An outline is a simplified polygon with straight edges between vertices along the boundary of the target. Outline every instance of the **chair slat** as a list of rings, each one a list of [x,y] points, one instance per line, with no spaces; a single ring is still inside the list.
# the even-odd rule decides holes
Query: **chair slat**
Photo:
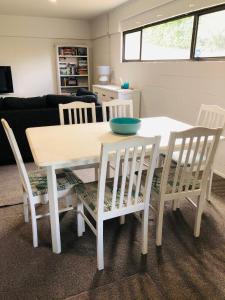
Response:
[[[82,108],[77,109],[79,110],[79,120],[81,124],[83,123],[83,119]]]
[[[199,152],[200,142],[200,137],[198,137],[194,144],[193,155],[192,160],[190,166],[189,174],[187,179],[187,183],[188,183],[186,186],[185,191],[189,190],[189,185],[192,184],[192,191],[194,187],[193,188],[193,183],[191,182],[192,180],[194,168],[195,168],[197,160],[197,156]]]
[[[205,153],[205,152],[207,145],[208,138],[207,134],[204,138],[203,147],[201,147],[201,151],[199,159],[198,163],[197,161],[196,171],[193,182],[193,187],[191,188],[195,189],[196,185],[196,182],[198,182],[199,176],[199,175],[201,168],[202,163]]]
[[[114,106],[114,118],[117,118],[118,116],[118,107],[116,106]]]
[[[73,109],[74,119],[74,123],[77,124],[78,122],[77,118],[77,114],[76,109]]]
[[[88,123],[87,110],[88,109],[84,108],[84,117],[85,123]]]
[[[68,110],[69,124],[72,124],[72,114],[71,109]]]
[[[129,180],[128,192],[127,205],[130,205],[131,204],[131,200],[133,188],[134,178],[136,169],[137,159],[138,148],[136,147],[135,147],[133,152],[133,156],[132,160],[130,173]]]
[[[114,117],[113,111],[113,107],[110,106],[109,109],[109,116],[112,116],[108,119],[110,119]]]
[[[114,178],[113,187],[112,205],[112,210],[116,209],[115,208],[117,196],[118,188],[119,168],[120,170],[120,153],[119,149],[116,153],[115,168]]]
[[[184,165],[182,166],[181,173],[179,188],[178,192],[179,191],[180,193],[183,188],[184,182],[184,180],[187,185],[188,185],[188,182],[186,182],[187,178],[189,161],[191,152],[192,150],[193,141],[193,137],[191,137],[189,141],[188,149],[187,149],[185,161]]]
[[[123,204],[124,197],[126,184],[127,178],[128,165],[129,153],[129,149],[126,149],[124,158],[124,162],[122,174],[122,179],[120,195],[120,202],[119,207],[122,208]]]
[[[179,177],[181,166],[182,160],[185,144],[186,139],[184,139],[186,138],[182,139],[181,150],[180,148],[179,156],[176,166],[174,178],[172,190],[172,192],[173,194],[176,190],[177,185]]]
[[[137,204],[138,199],[140,190],[141,182],[143,167],[145,159],[145,153],[146,149],[143,145],[141,152],[141,155],[139,165],[137,178],[135,194],[135,204]],[[149,165],[150,167],[150,164]]]

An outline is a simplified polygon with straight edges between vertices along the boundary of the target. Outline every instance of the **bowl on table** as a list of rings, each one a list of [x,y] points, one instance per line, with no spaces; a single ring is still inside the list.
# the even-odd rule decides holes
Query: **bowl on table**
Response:
[[[140,128],[141,124],[141,120],[137,118],[124,117],[122,118],[114,118],[110,120],[110,127],[113,132],[117,134],[125,135],[129,135],[136,134],[137,132]]]

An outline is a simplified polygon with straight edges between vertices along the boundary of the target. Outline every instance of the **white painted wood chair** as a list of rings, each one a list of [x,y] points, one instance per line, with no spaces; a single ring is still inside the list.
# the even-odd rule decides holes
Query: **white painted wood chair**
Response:
[[[195,126],[198,126],[205,127],[213,129],[214,128],[221,128],[225,129],[225,110],[220,107],[216,105],[208,105],[202,104],[199,112]],[[213,168],[213,164],[212,167],[209,178],[208,182],[207,195],[207,200],[211,202],[211,192],[212,186],[213,172],[214,174]],[[177,162],[179,155],[178,151],[173,154],[173,160]],[[190,154],[193,155],[193,154],[194,153]],[[181,162],[184,163],[184,161]]]
[[[102,105],[103,122],[108,122],[110,119],[118,117],[133,117],[133,101],[131,100],[124,100],[117,99],[103,102]],[[115,168],[111,161],[110,166],[113,171]],[[108,169],[108,177],[110,177],[110,169]],[[123,161],[121,159],[121,165],[120,169],[122,169],[122,165]],[[107,112],[108,109],[108,114]]]
[[[199,113],[196,124],[196,126],[202,126],[210,128],[216,128],[220,127],[223,128],[223,134],[225,131],[225,110],[220,107],[216,105],[208,105],[202,104]],[[212,201],[211,195],[212,185],[213,175],[214,173],[213,164],[212,167],[210,174],[207,192],[207,199],[208,201]]]
[[[60,124],[63,125],[67,122],[65,121],[66,117],[67,114],[68,124],[87,123],[88,123],[88,110],[91,110],[92,122],[92,123],[96,123],[96,118],[95,103],[88,103],[77,101],[78,102],[73,102],[66,104],[59,104],[59,108]]]
[[[91,110],[92,123],[96,123],[96,116],[95,103],[87,103],[78,101],[66,104],[59,104],[59,109],[60,123],[61,125],[65,125],[65,120],[67,116],[67,124],[69,124],[88,123],[88,110]],[[98,169],[99,165],[97,164],[90,164],[85,166],[73,168],[75,170],[94,168],[95,174],[95,180],[97,180],[98,176]]]
[[[197,120],[195,125],[198,126],[206,127],[211,128],[224,128],[225,124],[225,110],[220,107],[216,105],[208,105],[202,104],[200,108],[200,109]]]
[[[211,129],[200,127],[197,127],[181,132],[174,132],[170,134],[169,146],[163,169],[162,168],[156,169],[153,180],[154,184],[154,189],[158,198],[157,226],[156,229],[156,245],[159,246],[162,244],[162,231],[163,221],[164,205],[166,201],[173,201],[173,210],[176,210],[179,206],[179,202],[184,199],[188,200],[196,209],[194,232],[194,237],[199,237],[200,231],[201,219],[205,203],[206,197],[207,183],[215,154],[222,131],[222,129]],[[179,156],[175,165],[173,159],[173,154],[178,150]],[[180,147],[179,151],[176,146],[180,142]],[[198,199],[193,201],[193,198]]]
[[[33,239],[33,246],[36,247],[38,246],[37,220],[43,217],[49,216],[49,213],[43,214],[37,214],[36,209],[36,204],[46,204],[48,201],[47,178],[46,174],[43,171],[39,170],[27,173],[25,166],[12,129],[9,126],[6,120],[1,119],[1,121],[8,139],[15,158],[19,173],[22,185],[23,190],[24,210],[24,214],[25,222],[29,222],[29,207],[31,216]],[[60,213],[73,209],[73,197],[75,196],[74,187],[82,182],[78,177],[74,175],[70,169],[65,169],[56,174],[57,180],[58,198],[66,198],[66,208],[59,210]]]
[[[106,101],[102,103],[103,121],[106,122],[113,118],[120,117],[133,117],[133,101],[131,100],[124,100],[114,99],[116,100]],[[108,118],[107,115],[107,109],[108,111]]]
[[[154,171],[159,152],[160,137],[146,138],[137,137],[116,143],[103,144],[101,149],[100,170],[99,181],[80,185],[78,186],[77,193],[78,204],[77,208],[78,212],[77,216],[78,220],[78,236],[81,236],[85,230],[84,220],[87,223],[97,238],[97,266],[99,270],[104,268],[103,230],[103,221],[117,217],[123,218],[127,214],[138,212],[142,212],[142,253],[146,254],[148,250],[148,225],[149,205],[152,181]],[[147,154],[149,161],[149,165],[143,191],[140,190],[141,186],[144,160]],[[114,178],[106,179],[107,169],[109,161],[115,161],[115,171]],[[94,227],[84,212],[83,205],[96,222],[96,227]],[[120,161],[123,158],[123,165],[122,176],[119,175],[121,166]],[[128,172],[128,164],[131,160],[131,167]],[[138,173],[137,178],[135,174],[136,169]]]

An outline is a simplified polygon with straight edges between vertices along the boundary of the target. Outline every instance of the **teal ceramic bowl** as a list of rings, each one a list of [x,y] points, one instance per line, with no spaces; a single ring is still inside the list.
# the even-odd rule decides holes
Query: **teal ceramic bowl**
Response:
[[[137,132],[140,128],[141,124],[141,120],[136,118],[114,118],[110,120],[110,127],[113,132],[119,134],[123,135],[127,135],[136,134]]]

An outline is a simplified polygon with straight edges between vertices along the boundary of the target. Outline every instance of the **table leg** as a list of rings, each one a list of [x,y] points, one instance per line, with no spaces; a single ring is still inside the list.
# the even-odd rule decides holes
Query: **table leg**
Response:
[[[61,253],[61,246],[60,229],[59,218],[58,203],[57,186],[55,170],[53,167],[48,167],[47,170],[48,191],[49,203],[50,220],[51,226],[52,247],[53,252],[58,254]]]

